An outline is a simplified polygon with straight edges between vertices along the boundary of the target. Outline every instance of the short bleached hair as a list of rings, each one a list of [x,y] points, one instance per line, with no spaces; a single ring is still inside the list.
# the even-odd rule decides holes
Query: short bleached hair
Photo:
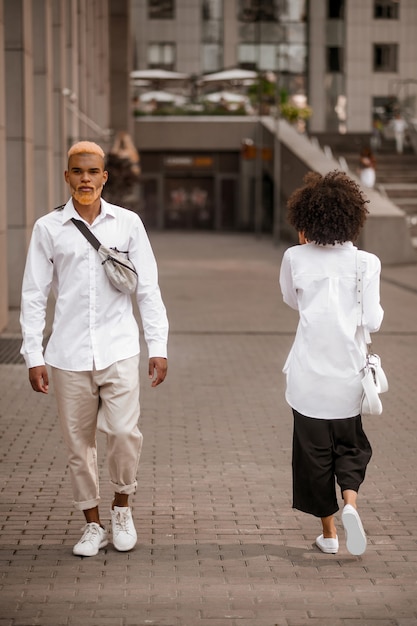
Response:
[[[105,154],[102,148],[97,144],[93,142],[87,141],[79,141],[70,148],[68,152],[68,160],[71,156],[79,154],[95,154],[105,159]]]

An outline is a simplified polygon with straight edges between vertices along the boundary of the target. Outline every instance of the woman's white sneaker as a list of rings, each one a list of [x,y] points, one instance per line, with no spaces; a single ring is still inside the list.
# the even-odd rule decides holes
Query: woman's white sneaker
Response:
[[[338,552],[339,546],[338,538],[324,538],[322,534],[316,538],[316,546],[323,552],[329,554],[335,554]]]
[[[132,516],[130,507],[119,507],[115,506],[111,511],[112,529],[114,547],[119,551],[129,551],[136,545],[137,539],[137,535]]]
[[[98,524],[93,522],[87,524],[83,527],[84,532],[80,540],[73,548],[73,554],[79,556],[93,556],[98,555],[99,549],[103,548],[108,544],[107,535],[107,531]]]
[[[349,552],[354,555],[360,555],[365,552],[367,544],[367,540],[359,514],[352,505],[348,504],[344,506],[342,514],[342,521],[346,535],[346,547]]]

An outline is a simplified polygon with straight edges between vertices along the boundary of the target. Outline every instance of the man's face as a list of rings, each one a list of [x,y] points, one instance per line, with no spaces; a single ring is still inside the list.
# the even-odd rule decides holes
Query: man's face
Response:
[[[83,205],[91,205],[100,197],[103,186],[107,180],[108,174],[104,169],[104,163],[101,156],[94,154],[77,154],[70,157],[68,165],[68,169],[65,173],[65,179],[70,187],[71,194],[74,200]]]

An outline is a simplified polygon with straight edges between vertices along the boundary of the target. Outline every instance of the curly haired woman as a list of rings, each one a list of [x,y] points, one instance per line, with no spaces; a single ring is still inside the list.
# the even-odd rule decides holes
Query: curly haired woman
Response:
[[[353,243],[357,238],[367,216],[366,201],[358,185],[343,172],[333,171],[324,176],[311,172],[305,177],[303,186],[295,191],[288,200],[288,220],[298,230],[300,245],[291,247],[284,253],[280,274],[280,284],[284,301],[299,312],[299,322],[295,338],[283,370],[287,377],[286,400],[293,410],[294,422],[292,466],[293,470],[293,507],[322,519],[322,533],[316,540],[317,547],[324,553],[337,553],[339,545],[334,516],[338,509],[335,479],[339,485],[344,503],[342,521],[346,534],[346,547],[351,554],[360,555],[366,550],[366,537],[357,509],[357,496],[372,454],[371,446],[363,430],[360,409],[362,380],[366,349],[357,325],[356,273],[358,253],[363,271],[363,323],[370,332],[377,332],[384,316],[379,293],[381,263],[375,255],[363,251],[359,253]]]

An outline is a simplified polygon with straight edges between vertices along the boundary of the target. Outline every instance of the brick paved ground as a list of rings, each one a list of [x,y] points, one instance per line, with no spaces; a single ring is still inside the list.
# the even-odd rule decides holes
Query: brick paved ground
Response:
[[[281,252],[269,240],[237,235],[155,233],[151,237],[159,260],[161,283],[171,322],[169,379],[158,390],[149,389],[143,360],[142,414],[141,427],[145,436],[138,491],[133,501],[140,542],[134,552],[118,553],[110,545],[96,557],[80,560],[70,551],[80,535],[82,516],[73,510],[63,447],[57,425],[53,392],[48,398],[31,392],[23,365],[0,365],[2,460],[0,554],[0,626],[141,626],[147,624],[162,626],[409,626],[417,624],[416,385],[417,341],[417,266],[384,268],[382,295],[386,316],[383,329],[374,340],[389,375],[391,388],[384,398],[384,415],[364,420],[375,451],[359,501],[370,544],[364,557],[352,557],[342,544],[338,555],[323,555],[312,545],[320,527],[316,519],[291,510],[290,446],[291,442],[291,414],[283,399],[282,365],[291,343],[297,316],[282,304],[277,282]],[[107,524],[111,494],[101,452],[103,517]]]

